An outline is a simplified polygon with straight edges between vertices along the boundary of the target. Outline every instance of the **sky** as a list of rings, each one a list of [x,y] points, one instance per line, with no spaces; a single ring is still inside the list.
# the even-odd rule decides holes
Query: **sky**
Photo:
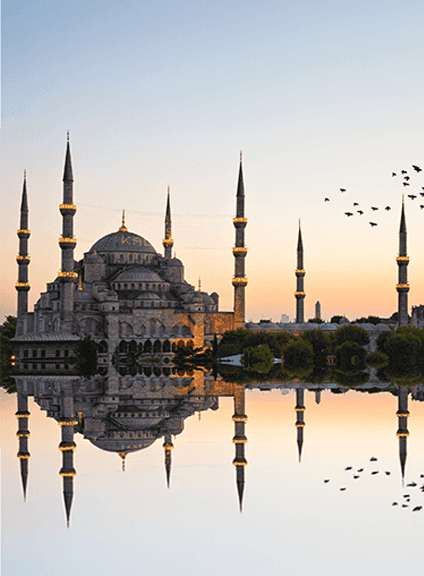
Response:
[[[61,232],[62,175],[67,133],[69,129],[74,172],[76,259],[80,259],[99,238],[118,229],[125,208],[127,228],[149,240],[161,253],[166,190],[170,185],[175,253],[185,266],[186,279],[196,287],[200,276],[203,291],[220,293],[220,309],[233,309],[233,261],[235,196],[240,150],[243,158],[248,225],[246,229],[247,261],[246,320],[279,319],[284,314],[294,317],[297,229],[301,218],[305,258],[305,318],[314,317],[315,301],[320,300],[324,320],[341,313],[352,319],[371,314],[389,317],[396,309],[398,233],[402,193],[418,195],[414,201],[406,197],[410,282],[409,305],[424,304],[423,197],[424,176],[413,171],[412,164],[424,167],[423,41],[424,4],[420,1],[310,1],[188,0],[57,2],[50,0],[4,0],[2,4],[2,191],[1,316],[15,313],[19,212],[23,173],[26,168],[30,216],[30,309],[60,268],[60,251],[57,240]],[[411,177],[410,187],[403,187],[400,172],[404,168]]]

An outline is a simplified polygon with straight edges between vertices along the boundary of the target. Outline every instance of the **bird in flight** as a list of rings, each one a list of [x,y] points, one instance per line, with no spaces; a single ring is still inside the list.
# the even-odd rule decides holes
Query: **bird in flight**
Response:
[[[347,189],[342,188],[340,188],[340,190],[342,193],[347,191],[345,190]]]
[[[420,209],[424,209],[424,205],[420,205]]]
[[[422,170],[419,166],[413,165],[412,164],[413,169],[418,173],[422,171]]]
[[[385,209],[386,211],[390,211],[391,209],[391,207],[390,206],[386,206]]]
[[[353,202],[353,206],[358,206],[359,204],[357,202]]]
[[[371,209],[374,211],[376,211],[380,208],[376,207],[371,206]]]
[[[417,196],[412,194],[407,196],[410,198],[412,199],[410,200],[415,200],[413,199],[417,198]]]
[[[371,456],[370,461],[376,461],[379,460],[375,457],[372,457]]]
[[[392,177],[395,177],[396,175],[396,173],[394,172],[392,172]]]
[[[405,170],[401,170],[401,174],[407,174],[407,171]]]
[[[372,227],[377,226],[377,223],[373,222],[369,222],[369,223],[371,226]]]
[[[410,177],[409,176],[405,176],[404,179],[405,181],[409,181],[410,179]]]
[[[349,217],[354,215],[352,214],[354,213],[349,212],[345,212],[345,215]]]
[[[422,508],[422,506],[418,506],[414,507],[412,511],[414,512],[415,511],[420,511]]]
[[[404,182],[402,183],[404,187],[407,186],[409,186],[409,183],[408,182]]]
[[[324,202],[329,202],[330,200],[330,199],[326,197],[324,200]]]
[[[364,212],[361,210],[357,210],[357,212],[361,215],[363,215]]]

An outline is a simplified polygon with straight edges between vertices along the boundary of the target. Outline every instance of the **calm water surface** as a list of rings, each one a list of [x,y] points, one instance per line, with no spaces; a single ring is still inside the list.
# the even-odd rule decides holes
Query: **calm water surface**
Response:
[[[405,405],[399,406],[398,388],[375,393],[353,390],[340,394],[325,388],[318,392],[311,386],[298,384],[266,390],[229,386],[179,386],[177,400],[169,385],[155,386],[152,378],[134,391],[132,409],[127,402],[127,411],[144,409],[144,419],[160,436],[144,448],[126,454],[124,472],[120,455],[75,433],[73,496],[68,529],[60,470],[64,453],[58,450],[63,426],[41,409],[31,395],[28,400],[29,447],[27,494],[24,502],[20,471],[16,395],[2,394],[2,514],[3,520],[2,571],[3,576],[139,573],[158,575],[170,573],[183,575],[290,574],[306,571],[315,575],[397,574],[412,570],[419,573],[424,559],[424,510],[412,511],[424,502],[424,406],[424,385],[408,389],[403,398],[410,415],[402,420],[395,412],[405,413]],[[105,415],[109,428],[119,431],[124,412],[122,406]],[[78,416],[80,426],[90,429],[88,409]],[[161,432],[178,427],[182,423],[184,430],[166,437]],[[140,409],[140,405],[153,397],[162,401]],[[82,399],[75,395],[74,410],[81,413]],[[173,450],[164,450],[163,443],[173,443]],[[244,411],[247,418],[232,419]],[[60,395],[60,384],[53,392]],[[239,465],[244,457],[248,465]]]

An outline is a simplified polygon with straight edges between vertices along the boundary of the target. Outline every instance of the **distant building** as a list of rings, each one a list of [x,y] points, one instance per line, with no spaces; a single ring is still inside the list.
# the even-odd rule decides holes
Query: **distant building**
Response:
[[[317,319],[321,320],[321,305],[319,301],[317,301],[315,307],[315,319]]]

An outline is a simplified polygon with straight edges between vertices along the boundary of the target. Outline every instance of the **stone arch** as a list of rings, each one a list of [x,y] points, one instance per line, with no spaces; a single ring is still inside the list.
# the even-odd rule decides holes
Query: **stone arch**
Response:
[[[108,349],[107,342],[103,340],[98,343],[98,352],[101,353],[107,353]]]
[[[120,327],[121,337],[127,337],[134,334],[134,330],[132,326],[132,325],[125,321],[121,321],[120,323]]]
[[[153,352],[156,353],[160,353],[162,350],[162,346],[160,340],[155,340],[155,341],[153,345]]]
[[[152,343],[149,339],[145,341],[144,346],[144,353],[151,353],[152,351]]]
[[[134,339],[129,342],[129,346],[128,349],[129,353],[136,354],[137,352],[137,344]]]
[[[121,341],[119,344],[119,353],[121,353],[126,354],[128,351],[128,345],[126,341],[122,340]]]
[[[172,352],[175,353],[177,348],[176,343],[174,342],[172,342],[171,349]]]
[[[170,340],[165,340],[163,343],[162,351],[165,353],[169,353],[171,350],[171,345],[169,341]]]

